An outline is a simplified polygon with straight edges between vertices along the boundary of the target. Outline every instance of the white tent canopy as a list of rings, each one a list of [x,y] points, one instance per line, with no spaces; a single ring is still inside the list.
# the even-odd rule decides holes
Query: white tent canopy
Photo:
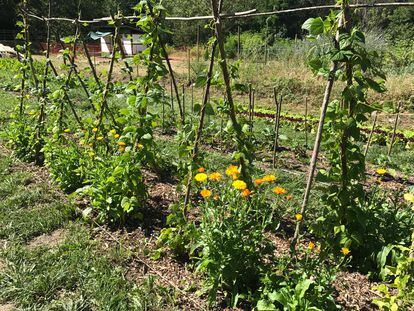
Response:
[[[0,45],[0,53],[1,57],[8,56],[17,56],[17,53],[12,47],[1,44]]]

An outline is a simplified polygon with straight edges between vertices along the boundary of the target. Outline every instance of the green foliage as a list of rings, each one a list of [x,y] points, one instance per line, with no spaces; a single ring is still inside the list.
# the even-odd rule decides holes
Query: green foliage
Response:
[[[408,248],[401,245],[387,245],[378,256],[384,264],[384,260],[392,254],[393,264],[389,265],[382,264],[382,274],[385,280],[392,282],[389,284],[381,284],[374,287],[374,289],[380,293],[381,297],[373,300],[373,303],[378,306],[380,310],[388,310],[392,311],[397,310],[403,310],[412,306],[414,299],[414,283],[412,277],[414,273],[414,259],[409,253],[413,251]]]
[[[298,311],[300,310],[340,310],[339,306],[335,304],[334,297],[334,290],[331,284],[335,278],[336,268],[327,268],[319,256],[314,249],[307,249],[305,253],[304,257],[295,263],[291,263],[290,258],[280,258],[275,267],[262,278],[262,286],[259,291],[260,295],[260,299],[257,303],[257,311],[274,310]]]
[[[146,198],[146,189],[142,179],[140,155],[140,151],[127,150],[121,154],[116,154],[112,156],[103,158],[92,155],[93,161],[93,166],[85,182],[87,185],[79,190],[79,192],[90,196],[92,206],[99,214],[99,219],[112,222],[122,221],[123,224],[128,217],[134,219],[142,219],[143,216],[141,211]],[[89,210],[84,211],[87,214]]]
[[[158,238],[157,243],[159,247],[154,256],[154,258],[160,258],[166,251],[171,251],[173,257],[178,258],[182,260],[186,260],[193,256],[201,234],[193,222],[188,222],[183,212],[181,204],[174,204],[171,208],[172,212],[167,218],[167,227],[162,229]]]
[[[43,149],[45,156],[45,164],[48,168],[54,180],[67,192],[72,192],[83,186],[85,176],[82,173],[82,166],[86,166],[85,165],[83,156],[73,140],[63,138],[63,141],[59,142],[54,140],[47,141]]]
[[[35,130],[36,128],[33,121],[34,115],[26,117],[27,116],[23,116],[23,118],[17,118],[12,122],[9,125],[7,129],[7,137],[9,140],[9,146],[14,149],[17,157],[23,160],[30,162],[34,161],[36,157],[35,150],[36,139],[35,136]]]

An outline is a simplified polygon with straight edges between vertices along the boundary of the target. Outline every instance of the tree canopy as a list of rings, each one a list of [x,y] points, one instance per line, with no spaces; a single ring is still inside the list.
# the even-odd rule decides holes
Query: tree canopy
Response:
[[[273,36],[293,38],[302,34],[301,25],[308,18],[322,13],[320,12],[310,11],[276,16],[241,19],[226,21],[226,29],[228,33],[235,33],[239,26],[242,31],[249,31],[259,33],[267,33]],[[395,9],[387,8],[388,9],[365,10],[356,11],[359,21],[365,28],[377,30],[387,34],[392,38],[406,39],[414,36],[414,9],[408,8],[399,8]],[[125,14],[131,14],[133,6],[137,4],[138,0],[86,0],[73,1],[51,0],[52,16],[63,16],[76,18],[79,7],[83,18],[94,18],[113,14],[119,11]],[[326,4],[332,4],[336,1],[316,0],[240,0],[236,1],[224,1],[223,12],[228,13],[256,9],[260,12],[298,7],[312,6]],[[163,0],[163,4],[171,16],[191,16],[211,14],[210,0]],[[200,22],[170,22],[169,26],[174,30],[174,34],[170,41],[176,45],[186,45],[194,43],[196,39],[197,28],[201,28],[201,38],[205,40],[211,34],[210,30],[204,28],[206,21]],[[15,24],[18,18],[18,0],[0,0],[0,5],[3,9],[0,13],[0,29],[15,29]],[[49,0],[28,0],[30,10],[41,15],[46,15]],[[31,31],[36,37],[41,37],[44,32],[44,28],[40,22],[32,22]],[[69,32],[71,25],[65,24],[54,25],[58,32]]]

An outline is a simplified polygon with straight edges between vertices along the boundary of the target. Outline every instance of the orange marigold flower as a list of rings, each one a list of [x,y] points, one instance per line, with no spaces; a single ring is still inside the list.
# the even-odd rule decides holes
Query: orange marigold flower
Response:
[[[278,187],[273,188],[273,190],[272,190],[274,193],[279,195],[282,194],[282,195],[287,193],[287,190],[281,187],[277,186]]]
[[[204,167],[200,167],[198,170],[199,173],[204,173],[205,172],[205,168]]]
[[[244,198],[248,197],[251,193],[251,192],[250,190],[246,188],[246,189],[243,190],[241,194],[242,197]]]
[[[299,213],[295,214],[295,217],[297,221],[301,221],[303,219],[303,215]]]
[[[349,248],[346,247],[342,247],[341,249],[341,253],[345,256],[347,256],[350,252]]]
[[[222,177],[220,173],[216,172],[214,172],[209,175],[209,179],[213,181],[219,181],[221,178]]]
[[[239,190],[244,190],[247,188],[247,184],[244,181],[240,180],[235,180],[232,184],[233,187]]]
[[[263,184],[264,182],[264,180],[260,178],[259,179],[255,179],[254,181],[255,185],[258,185],[256,186]]]
[[[239,174],[238,167],[234,165],[230,165],[226,170],[226,175],[231,176],[237,175]]]
[[[276,180],[276,176],[274,175],[267,175],[265,176],[261,179],[265,182],[272,182]]]
[[[207,198],[211,196],[212,192],[211,191],[207,189],[204,189],[200,191],[200,193],[203,198]]]

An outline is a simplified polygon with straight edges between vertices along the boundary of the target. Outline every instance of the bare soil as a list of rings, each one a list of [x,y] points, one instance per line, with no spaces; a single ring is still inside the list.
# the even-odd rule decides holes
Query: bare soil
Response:
[[[49,234],[44,234],[34,238],[27,244],[28,250],[32,250],[38,247],[44,246],[49,247],[54,247],[58,245],[65,239],[66,235],[66,230],[64,229],[58,229]]]

